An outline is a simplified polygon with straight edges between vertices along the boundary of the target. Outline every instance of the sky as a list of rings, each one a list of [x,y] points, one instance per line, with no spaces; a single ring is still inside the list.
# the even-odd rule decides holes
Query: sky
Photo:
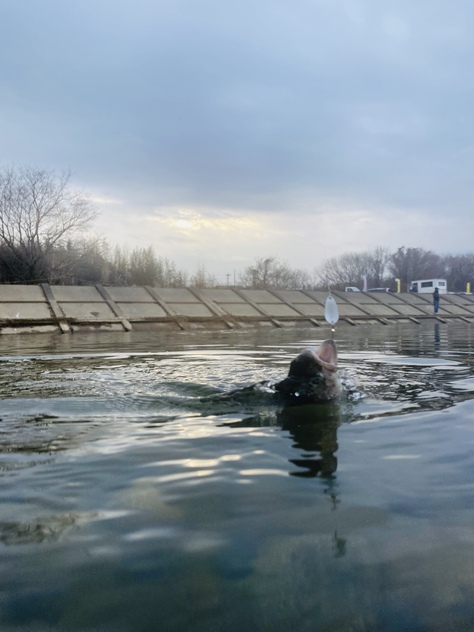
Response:
[[[465,0],[243,0],[0,0],[0,166],[27,165],[60,172],[71,170],[71,187],[88,193],[100,213],[93,230],[111,243],[131,248],[154,246],[156,253],[191,273],[202,266],[221,281],[253,264],[258,257],[276,256],[292,267],[313,271],[326,259],[381,246],[394,250],[401,246],[431,249],[440,254],[473,252],[474,136],[474,3]]]

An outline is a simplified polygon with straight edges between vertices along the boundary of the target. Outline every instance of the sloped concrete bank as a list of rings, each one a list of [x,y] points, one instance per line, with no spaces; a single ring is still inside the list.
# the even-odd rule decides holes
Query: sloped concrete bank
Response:
[[[327,326],[324,319],[324,308],[327,292],[292,290],[283,291],[230,288],[222,289],[131,287],[79,286],[51,286],[47,284],[22,286],[0,284],[0,334],[37,333],[71,333],[79,331],[126,331],[150,329],[234,329],[257,326],[278,327],[309,326]],[[364,323],[377,323],[388,324],[395,321],[409,321],[417,323],[429,319],[445,322],[455,319],[474,323],[474,295],[441,295],[439,314],[434,315],[431,294],[347,293],[334,291],[333,295],[338,305],[341,324],[353,326]]]

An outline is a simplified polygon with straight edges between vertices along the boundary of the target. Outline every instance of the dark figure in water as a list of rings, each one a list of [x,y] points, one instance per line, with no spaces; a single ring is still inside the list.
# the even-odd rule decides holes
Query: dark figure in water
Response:
[[[435,314],[438,313],[439,305],[439,292],[438,287],[436,287],[433,293],[433,302],[434,312]]]
[[[275,389],[287,403],[297,404],[329,401],[339,396],[343,390],[337,374],[337,352],[334,340],[328,339],[316,350],[309,348],[304,350],[291,362],[288,377],[275,385]]]

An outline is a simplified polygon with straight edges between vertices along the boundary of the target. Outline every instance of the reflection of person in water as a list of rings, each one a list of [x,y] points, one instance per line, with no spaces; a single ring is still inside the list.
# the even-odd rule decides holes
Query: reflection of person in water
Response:
[[[439,305],[439,292],[438,287],[436,287],[433,293],[433,302],[434,312],[435,314],[438,313]]]
[[[269,415],[267,410],[262,414],[258,412],[239,421],[228,424],[233,427],[246,427],[279,426],[288,432],[293,441],[293,448],[300,452],[301,457],[289,459],[290,463],[302,469],[290,471],[291,475],[311,478],[318,477],[330,480],[335,479],[337,467],[337,459],[335,455],[338,449],[337,436],[337,430],[341,422],[341,412],[339,403],[329,402],[330,403],[312,404],[286,407],[280,410],[273,410]]]
[[[337,468],[337,458],[335,454],[338,448],[337,437],[337,429],[340,424],[339,404],[329,404],[307,405],[285,408],[277,413],[277,420],[284,430],[288,430],[294,441],[293,447],[303,452],[302,458],[290,459],[291,463],[302,469],[290,473],[297,476],[308,477],[319,477],[329,479],[334,478]]]

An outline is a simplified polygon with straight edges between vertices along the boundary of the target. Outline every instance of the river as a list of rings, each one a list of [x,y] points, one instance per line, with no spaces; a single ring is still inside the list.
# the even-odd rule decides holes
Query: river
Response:
[[[474,346],[470,324],[421,324],[338,327],[335,333],[344,395],[335,403],[284,407],[272,398],[272,384],[286,376],[290,360],[305,346],[318,345],[330,329],[252,329],[236,332],[127,333],[50,336],[46,335],[3,336],[0,340],[0,629],[4,632],[124,632],[297,631],[320,632],[473,630],[474,624]]]

